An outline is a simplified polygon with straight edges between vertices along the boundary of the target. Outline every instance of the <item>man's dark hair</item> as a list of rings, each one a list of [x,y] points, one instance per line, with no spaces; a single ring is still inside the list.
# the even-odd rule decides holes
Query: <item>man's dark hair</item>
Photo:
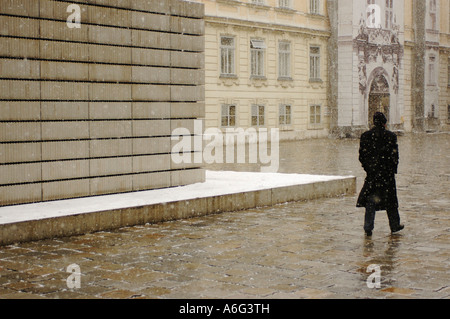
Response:
[[[373,117],[373,122],[375,126],[384,126],[387,122],[387,120],[385,116],[382,112],[376,112]]]

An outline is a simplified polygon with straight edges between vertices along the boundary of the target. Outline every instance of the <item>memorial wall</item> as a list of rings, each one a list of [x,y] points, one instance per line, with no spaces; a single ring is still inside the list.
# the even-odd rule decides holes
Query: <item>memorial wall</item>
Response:
[[[102,0],[68,1],[34,0],[0,0],[0,206],[178,186],[204,181],[205,174],[201,163],[174,163],[171,159],[172,146],[171,131],[180,127],[191,129],[195,120],[204,118],[204,9],[202,4],[178,0]],[[202,152],[193,148],[184,152]]]

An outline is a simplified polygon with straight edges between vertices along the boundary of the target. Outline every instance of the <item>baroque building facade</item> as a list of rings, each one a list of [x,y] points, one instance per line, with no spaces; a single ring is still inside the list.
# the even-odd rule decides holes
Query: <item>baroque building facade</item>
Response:
[[[449,26],[449,0],[367,0],[363,1],[343,0],[327,0],[332,35],[329,44],[330,60],[334,65],[330,78],[330,97],[329,101],[332,115],[332,131],[342,135],[351,135],[370,127],[372,115],[376,110],[387,113],[390,129],[408,131],[425,131],[448,130],[450,97],[448,85],[450,80],[449,51],[450,47]]]
[[[327,101],[328,87],[327,43],[330,33],[325,1],[263,0],[258,1],[246,0],[200,0],[205,6],[205,127],[231,131],[235,129],[266,129],[279,128],[280,139],[292,139],[328,136],[330,126]]]
[[[387,114],[390,129],[406,132],[448,130],[450,121],[450,61],[449,0],[196,0],[205,4],[205,79],[206,127],[226,128],[280,128],[280,139],[323,137],[332,134],[336,136],[356,136],[371,126],[371,116],[377,110]]]

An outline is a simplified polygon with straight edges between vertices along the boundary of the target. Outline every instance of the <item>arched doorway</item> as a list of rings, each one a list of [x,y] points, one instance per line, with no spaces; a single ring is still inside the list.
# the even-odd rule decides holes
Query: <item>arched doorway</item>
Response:
[[[369,127],[373,127],[373,115],[377,112],[383,112],[388,120],[388,124],[389,122],[390,96],[389,89],[389,85],[384,74],[380,73],[373,79],[370,89],[368,104],[368,119]]]

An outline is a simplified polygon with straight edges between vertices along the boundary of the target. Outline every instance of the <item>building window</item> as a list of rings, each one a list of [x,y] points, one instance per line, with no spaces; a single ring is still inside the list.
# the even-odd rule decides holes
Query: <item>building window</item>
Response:
[[[314,47],[310,47],[310,80],[320,80],[320,47],[312,46]]]
[[[450,57],[448,57],[448,85],[450,88]]]
[[[376,12],[375,13],[375,8],[373,8],[373,6],[371,11],[369,11],[369,6],[375,4],[375,0],[367,0],[367,10],[366,8],[367,14],[367,24],[371,26],[375,26],[376,24],[376,20],[375,16]]]
[[[224,75],[234,75],[235,73],[235,40],[233,37],[223,36],[221,38],[221,74]]]
[[[280,8],[284,8],[289,9],[291,6],[291,0],[279,0],[279,6]]]
[[[387,29],[391,29],[393,26],[393,0],[386,0],[385,17],[385,28]]]
[[[265,124],[265,109],[264,105],[252,105],[251,114],[251,125],[254,126],[264,126]]]
[[[319,105],[310,105],[310,124],[313,125],[317,125],[321,124],[321,106]]]
[[[264,58],[266,46],[265,45],[264,40],[251,40],[250,42],[251,60],[251,76],[262,77],[264,76]]]
[[[223,106],[222,104],[221,122],[221,126],[224,127],[232,127],[236,125],[236,106],[234,105],[224,104]]]
[[[315,14],[320,14],[320,0],[310,0],[310,13]]]
[[[429,116],[431,118],[435,118],[436,116],[436,109],[435,104],[432,104],[430,109]]]
[[[291,105],[283,104],[282,103],[279,107],[279,125],[291,125]]]
[[[429,59],[429,77],[428,81],[429,85],[435,85],[435,63],[436,57],[434,56],[430,56]]]
[[[264,5],[264,1],[266,0],[252,0],[251,2],[254,4]]]
[[[435,30],[437,26],[436,17],[437,17],[436,10],[437,12],[436,0],[430,0],[429,4],[430,4],[429,10],[431,25],[431,29],[434,30]]]
[[[279,77],[282,78],[290,78],[291,76],[291,46],[289,42],[284,41],[279,43]]]
[[[450,105],[448,105],[448,110],[447,108],[448,113],[447,114],[447,119],[449,123],[450,121]]]

